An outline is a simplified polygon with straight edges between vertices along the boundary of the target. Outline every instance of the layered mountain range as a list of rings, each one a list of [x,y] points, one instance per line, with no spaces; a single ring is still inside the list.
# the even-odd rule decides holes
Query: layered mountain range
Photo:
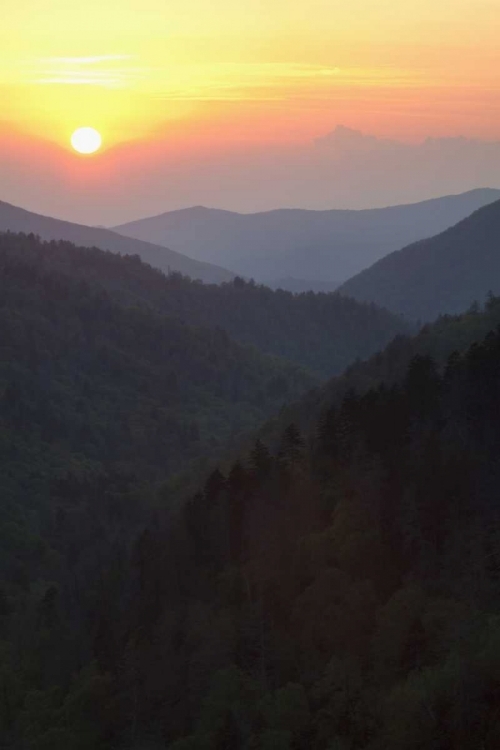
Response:
[[[37,214],[4,202],[0,202],[0,232],[22,232],[28,234],[32,233],[45,240],[64,240],[88,247],[95,247],[124,255],[138,255],[141,259],[165,272],[176,271],[188,276],[208,282],[218,283],[229,280],[235,275],[230,272],[205,262],[197,261],[180,253],[146,241],[132,239],[103,228],[81,225]]]
[[[481,189],[454,196],[448,196],[415,204],[368,210],[339,210],[317,211],[293,209],[247,214],[197,207],[167,213],[115,227],[114,231],[136,239],[170,247],[202,262],[220,265],[246,277],[295,291],[310,288],[319,291],[328,291],[388,254],[416,241],[432,236],[450,227],[479,208],[500,198],[499,190]]]
[[[161,273],[132,258],[21,234],[0,236],[0,473],[2,492],[0,511],[0,734],[5,750],[77,749],[242,750],[472,748],[494,750],[500,737],[498,714],[500,614],[498,537],[500,298],[460,316],[444,316],[415,336],[401,334],[378,353],[322,384],[298,365],[235,342],[221,327],[189,324],[181,303],[190,311],[205,293],[228,318],[241,310],[240,335],[253,324],[247,310],[260,305],[271,322],[281,308],[280,336],[291,341],[295,325],[314,313],[326,328],[316,347],[327,350],[329,302],[338,296],[274,292],[239,279],[216,288]],[[394,326],[395,316],[348,300],[354,340],[358,321],[367,328],[372,317]],[[294,338],[298,352],[309,345],[300,335]],[[206,299],[196,314],[209,318]]]

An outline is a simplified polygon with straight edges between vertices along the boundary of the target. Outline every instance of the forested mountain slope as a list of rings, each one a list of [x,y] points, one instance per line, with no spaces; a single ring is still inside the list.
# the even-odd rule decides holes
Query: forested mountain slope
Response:
[[[396,383],[348,394],[338,403],[327,403],[307,435],[289,424],[272,452],[261,442],[226,471],[215,470],[174,516],[159,511],[129,553],[97,515],[95,558],[101,561],[101,575],[68,552],[68,541],[80,535],[74,498],[66,497],[48,528],[54,552],[71,562],[57,581],[27,590],[20,575],[9,580],[3,600],[4,653],[0,715],[7,748],[141,748],[177,750],[456,750],[495,750],[500,742],[498,695],[500,688],[500,549],[498,504],[500,419],[500,329],[496,329],[461,354],[452,354],[442,368],[427,354],[413,357]],[[446,323],[458,341],[460,327],[468,337],[474,324],[468,317]],[[500,300],[491,299],[486,313],[475,313],[484,322],[500,316]]]
[[[500,200],[479,210],[442,234],[406,247],[385,257],[341,286],[338,291],[362,301],[374,302],[410,319],[428,321],[443,313],[455,314],[467,308],[474,301],[483,299],[488,291],[500,293]]]
[[[177,271],[187,276],[207,282],[218,283],[229,280],[235,275],[231,272],[204,262],[200,262],[165,247],[126,237],[106,229],[80,225],[40,215],[0,201],[0,232],[32,233],[46,240],[64,240],[88,247],[95,247],[124,255],[139,255],[141,259],[164,272]]]
[[[372,305],[363,305],[338,295],[305,293],[297,295],[282,291],[275,291],[239,279],[220,285],[206,285],[175,275],[166,276],[133,258],[123,258],[94,249],[77,248],[67,243],[41,244],[33,239],[0,236],[0,252],[15,257],[22,257],[28,262],[43,265],[75,280],[84,280],[103,289],[121,304],[146,306],[160,313],[176,317],[190,324],[223,329],[236,341],[254,346],[264,352],[284,357],[308,369],[318,377],[326,378],[341,371],[357,358],[365,358],[382,347],[397,334],[412,330],[402,319]]]
[[[500,198],[500,190],[478,189],[459,195],[453,195],[414,204],[367,210],[332,210],[322,211],[287,209],[251,214],[243,214],[201,207],[194,207],[132,222],[116,227],[115,231],[131,237],[170,247],[199,260],[225,266],[238,273],[265,283],[290,276],[303,283],[320,281],[341,283],[389,253],[420,239],[432,236],[455,224],[479,208]]]
[[[202,491],[189,501],[176,532],[183,541],[177,548],[178,563],[186,578],[171,577],[173,559],[164,555],[166,537],[151,530],[138,541],[137,560],[149,573],[142,583],[137,572],[132,622],[147,622],[148,633],[133,652],[143,679],[137,721],[166,739],[169,750],[235,748],[357,748],[365,750],[495,749],[500,741],[497,695],[500,688],[500,563],[497,444],[500,437],[500,334],[499,330],[461,356],[454,356],[440,373],[431,357],[414,357],[399,387],[384,387],[346,398],[338,409],[325,411],[309,445],[292,425],[285,432],[274,456],[257,444],[246,464],[235,463],[227,475],[214,471]],[[162,658],[171,666],[167,677],[157,665]],[[174,623],[180,623],[184,637],[178,642]],[[158,577],[164,584],[160,594],[153,583]]]
[[[198,329],[144,307],[122,307],[99,289],[45,267],[43,253],[36,258],[3,252],[0,246],[0,471],[2,494],[0,513],[0,577],[5,583],[19,576],[37,577],[59,567],[46,535],[60,510],[75,519],[98,519],[98,505],[108,524],[114,517],[118,527],[123,516],[142,514],[139,488],[148,481],[152,493],[154,485],[197,460],[206,460],[215,451],[280,408],[287,398],[296,397],[315,383],[313,378],[295,365],[236,344],[222,330]],[[18,250],[24,241],[32,248],[34,240],[17,236]]]
[[[456,352],[462,353],[500,325],[500,297],[489,296],[483,306],[475,306],[462,315],[439,317],[434,323],[425,325],[415,336],[403,335],[397,336],[382,350],[366,360],[353,363],[341,375],[310,391],[295,403],[289,404],[277,415],[261,427],[260,433],[261,438],[275,445],[283,429],[292,421],[306,431],[316,423],[324,409],[334,405],[339,406],[344,398],[351,392],[363,393],[380,385],[393,386],[403,379],[412,359],[416,356],[431,356],[440,368],[445,366],[448,357]]]
[[[335,292],[340,284],[340,282],[297,279],[293,277],[289,276],[283,278],[266,280],[266,285],[273,289],[282,289],[286,291],[290,291],[296,293],[306,292],[308,291],[330,293]]]

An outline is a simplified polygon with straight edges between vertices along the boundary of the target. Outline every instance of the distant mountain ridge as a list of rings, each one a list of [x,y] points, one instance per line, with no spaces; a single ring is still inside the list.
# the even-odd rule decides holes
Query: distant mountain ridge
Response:
[[[228,267],[242,275],[264,283],[291,278],[306,286],[308,282],[341,283],[391,252],[418,240],[435,235],[453,225],[477,209],[500,198],[500,190],[478,189],[466,193],[429,200],[421,203],[366,210],[337,210],[317,211],[297,209],[282,209],[263,213],[241,214],[198,206],[171,212],[117,226],[113,230],[127,236],[171,247],[198,260]]]
[[[86,247],[95,247],[124,255],[138,255],[144,261],[166,273],[176,271],[195,279],[199,279],[205,282],[218,283],[232,279],[235,275],[231,272],[208,263],[200,262],[163,246],[158,246],[144,241],[126,237],[107,229],[76,224],[31,212],[19,207],[0,201],[0,232],[15,232],[32,233],[45,240],[64,240]]]
[[[482,302],[490,291],[497,295],[500,291],[500,200],[476,211],[470,216],[439,235],[413,244],[389,255],[354,277],[340,287],[339,292],[365,302],[373,302],[414,320],[430,321],[440,314],[456,314],[466,309],[475,301]]]

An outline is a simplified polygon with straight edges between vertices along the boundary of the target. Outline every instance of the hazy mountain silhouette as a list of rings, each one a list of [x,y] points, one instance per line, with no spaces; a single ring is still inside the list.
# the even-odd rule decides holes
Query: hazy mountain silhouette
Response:
[[[489,290],[497,294],[500,290],[500,200],[475,212],[469,217],[437,236],[411,245],[391,254],[356,276],[340,287],[339,292],[362,301],[372,301],[413,319],[430,320],[442,313],[455,314],[465,309],[475,301],[482,301]]]
[[[199,260],[225,266],[243,275],[265,282],[289,277],[303,281],[342,282],[387,254],[411,242],[431,236],[451,226],[478,208],[500,198],[500,190],[480,189],[457,195],[426,201],[422,203],[359,211],[343,210],[318,211],[286,209],[254,214],[240,214],[227,211],[197,207],[167,213],[115,227],[115,231],[142,240],[168,246]]]
[[[139,255],[141,259],[165,272],[176,271],[201,281],[218,283],[232,279],[234,274],[222,268],[194,260],[164,246],[159,247],[148,242],[125,237],[107,229],[76,224],[37,214],[4,202],[0,202],[0,231],[22,232],[27,234],[32,233],[46,240],[65,240],[88,247],[95,247],[124,255]]]
[[[408,141],[378,137],[340,124],[329,132],[311,133],[292,145],[287,137],[257,144],[257,138],[237,152],[222,139],[218,146],[203,152],[203,159],[197,148],[190,153],[200,133],[189,134],[180,151],[166,132],[158,133],[147,150],[140,139],[103,150],[99,157],[99,167],[105,179],[92,181],[91,190],[86,180],[67,180],[67,173],[74,157],[58,145],[13,133],[3,139],[5,147],[0,154],[0,172],[4,189],[0,198],[43,214],[89,225],[120,225],[142,216],[151,216],[189,206],[211,206],[244,213],[268,211],[284,207],[300,207],[313,210],[378,208],[418,202],[484,187],[500,188],[500,141],[461,137],[434,137]],[[288,272],[273,274],[275,279],[292,274]],[[419,237],[402,240],[399,247]],[[451,224],[464,217],[458,215]]]

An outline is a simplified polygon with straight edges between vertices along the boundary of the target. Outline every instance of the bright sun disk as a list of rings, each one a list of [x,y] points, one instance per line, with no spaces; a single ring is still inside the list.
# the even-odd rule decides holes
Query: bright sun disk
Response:
[[[100,133],[92,127],[83,127],[76,130],[71,137],[71,143],[74,150],[81,154],[92,154],[99,150],[102,144],[102,139]]]

